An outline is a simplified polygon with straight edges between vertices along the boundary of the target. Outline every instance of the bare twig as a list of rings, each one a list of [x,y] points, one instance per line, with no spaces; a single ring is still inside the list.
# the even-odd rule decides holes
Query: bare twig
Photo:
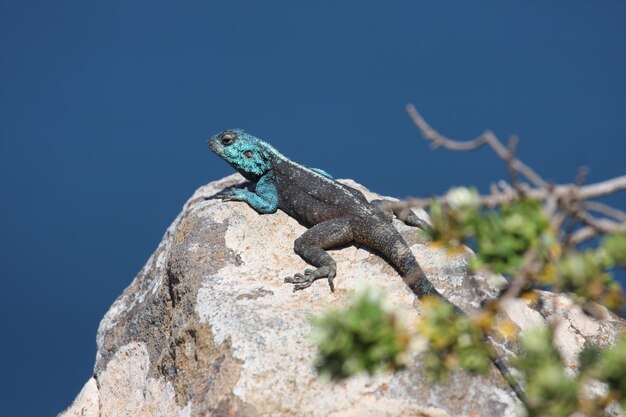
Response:
[[[577,219],[587,226],[592,228],[599,234],[607,234],[622,231],[624,230],[625,224],[621,224],[607,219],[600,219],[596,218],[585,212],[580,211],[576,215]]]
[[[509,139],[508,147],[504,146],[492,132],[487,131],[473,140],[465,141],[453,140],[444,136],[432,128],[417,111],[413,105],[408,105],[407,110],[411,118],[427,140],[431,141],[433,147],[441,147],[456,151],[468,151],[476,149],[485,144],[489,145],[501,159],[506,162],[512,185],[503,180],[491,185],[489,194],[479,196],[479,202],[484,207],[495,207],[515,201],[525,197],[542,201],[544,212],[549,219],[551,227],[560,237],[563,251],[568,251],[583,242],[603,234],[626,231],[626,212],[602,203],[589,200],[626,190],[626,175],[593,184],[583,185],[589,170],[585,167],[580,168],[574,183],[556,185],[545,181],[534,171],[514,156],[518,141],[517,137],[513,136]],[[388,207],[395,211],[408,207],[426,207],[436,202],[447,205],[447,196],[413,199],[407,201],[390,203]],[[510,286],[507,293],[517,295],[527,279],[519,280],[515,279]],[[519,175],[523,175],[532,185],[525,184],[520,181]],[[594,212],[605,217],[597,219],[589,212]]]
[[[556,198],[551,194],[550,194],[545,198],[544,211],[545,215],[550,218],[556,216],[558,207],[558,202]],[[557,226],[556,222],[553,226],[553,227]],[[560,227],[560,223],[558,223],[558,227],[556,228]]]
[[[491,183],[490,186],[490,190],[491,194],[496,194],[500,191],[499,190],[497,186],[496,183]]]
[[[407,110],[411,118],[427,140],[431,141],[434,148],[442,146],[447,149],[457,151],[471,151],[487,143],[502,160],[506,162],[513,186],[503,181],[491,185],[490,194],[479,196],[479,203],[485,207],[495,207],[526,197],[544,201],[544,211],[550,220],[551,226],[556,232],[560,232],[565,251],[580,243],[602,234],[626,231],[626,212],[602,203],[589,200],[626,190],[626,175],[593,184],[582,185],[588,174],[588,170],[585,166],[579,169],[575,183],[556,185],[546,182],[537,173],[514,156],[518,140],[514,135],[510,138],[508,148],[504,146],[492,132],[487,131],[473,140],[465,141],[453,140],[444,136],[432,128],[417,111],[413,105],[409,103]],[[387,208],[399,210],[409,207],[426,207],[436,202],[447,204],[446,196],[428,198],[412,199],[407,201],[390,203]],[[518,174],[522,175],[532,183],[532,187],[520,182]],[[606,218],[596,218],[588,212],[597,212]],[[579,224],[584,226],[576,229]]]
[[[563,247],[567,250],[571,249],[574,245],[571,238],[579,221],[579,217],[583,214],[581,206],[575,197],[581,186],[582,186],[589,171],[588,168],[583,166],[578,169],[575,181],[574,186],[570,188],[569,193],[560,200],[560,205],[563,209],[564,216],[562,218],[562,230],[560,234],[560,240]]]
[[[599,202],[588,201],[583,203],[584,210],[596,212],[612,218],[621,222],[626,222],[626,213],[620,210]]]
[[[573,247],[593,238],[598,236],[597,230],[591,227],[584,227],[579,229],[573,233],[569,240],[569,245]]]
[[[626,175],[622,176],[591,185],[581,187],[578,198],[582,200],[587,200],[612,194],[626,189]],[[568,187],[568,185],[564,185],[560,187]]]
[[[492,132],[488,131],[473,140],[465,141],[458,141],[447,138],[436,131],[425,121],[412,104],[408,104],[407,110],[414,123],[421,131],[425,138],[433,142],[434,147],[442,146],[448,149],[458,151],[469,151],[474,150],[485,144],[491,146],[499,157],[505,161],[510,160],[511,168],[525,176],[538,189],[534,189],[530,196],[536,198],[545,198],[545,188],[549,187],[549,183],[544,180],[533,170],[518,159],[511,155],[511,151],[504,146]],[[582,200],[586,200],[610,194],[626,189],[626,175],[580,188],[576,198]],[[554,194],[558,197],[563,197],[566,193],[570,193],[576,184],[565,184],[554,188]]]
[[[626,232],[626,222],[620,223],[616,223],[607,219],[594,219],[594,226],[585,226],[575,231],[570,238],[570,246],[576,246],[583,242],[594,238],[603,234],[613,233]]]
[[[573,194],[576,200],[586,200],[592,198],[608,195],[626,189],[626,175],[609,180],[581,187]],[[552,190],[545,188],[534,188],[527,190],[527,197],[535,199],[544,200],[551,198],[561,199],[572,193],[572,188],[579,188],[574,184],[556,185]],[[446,196],[441,197],[423,198],[416,198],[407,200],[403,202],[397,202],[391,203],[389,207],[400,208],[408,205],[412,207],[418,207],[423,208],[429,206],[435,202],[446,203]],[[480,201],[483,206],[497,206],[512,201],[515,197],[508,192],[498,192],[500,193],[480,196]],[[616,209],[616,213],[621,211]]]
[[[575,184],[579,187],[583,185],[589,173],[589,168],[586,166],[580,166],[578,170],[575,181]]]
[[[506,159],[507,170],[512,183],[515,190],[519,196],[525,196],[525,190],[519,177],[518,172],[514,167],[515,156],[514,156],[517,145],[519,140],[517,136],[513,135],[509,138],[508,149],[508,153],[509,154],[505,155]]]
[[[520,195],[524,195],[525,193],[524,192],[520,193],[516,193],[516,187],[511,187],[506,181],[502,180],[501,179],[498,183],[499,188],[501,189],[502,193],[508,196],[513,199],[517,199]],[[521,183],[517,182],[517,187],[522,187]]]
[[[448,149],[458,151],[469,151],[474,150],[487,143],[496,153],[499,157],[505,161],[509,159],[511,168],[525,176],[533,184],[538,187],[544,187],[548,185],[536,172],[518,159],[513,157],[510,152],[497,138],[492,132],[487,131],[475,139],[468,141],[457,141],[447,138],[436,131],[428,125],[412,104],[407,105],[407,111],[415,124],[422,132],[425,138],[433,142],[433,147],[436,148],[442,146]]]

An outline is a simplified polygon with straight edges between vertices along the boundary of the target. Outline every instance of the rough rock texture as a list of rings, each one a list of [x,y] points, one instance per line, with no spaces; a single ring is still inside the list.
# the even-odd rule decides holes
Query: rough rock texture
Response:
[[[426,379],[417,354],[407,371],[373,377],[358,377],[336,385],[318,379],[310,366],[316,350],[307,342],[310,331],[308,317],[330,306],[341,307],[361,285],[379,287],[388,294],[390,302],[407,311],[408,320],[418,319],[419,303],[390,265],[366,248],[351,246],[332,251],[338,265],[335,294],[321,281],[304,291],[293,293],[291,285],[283,284],[284,277],[303,270],[307,266],[293,251],[293,241],[306,229],[283,213],[260,215],[243,203],[206,199],[226,187],[237,186],[244,180],[237,174],[199,188],[168,229],[160,245],[131,284],[114,303],[101,322],[97,337],[98,349],[94,374],[69,408],[60,416],[189,416],[515,416],[517,400],[496,369],[486,378],[456,372],[448,382],[432,385]],[[541,301],[531,305],[517,300],[506,307],[509,318],[521,329],[544,324],[548,318],[561,318],[556,340],[573,369],[577,354],[586,343],[609,345],[625,325],[612,314],[607,321],[597,322],[587,317],[564,296],[542,292]],[[504,279],[497,276],[468,276],[466,269],[469,254],[451,256],[418,240],[415,230],[396,222],[428,277],[447,298],[469,312],[479,308],[481,301],[494,296]],[[350,181],[345,182],[364,191],[368,198],[381,198]],[[503,343],[501,349],[514,352],[516,347]]]

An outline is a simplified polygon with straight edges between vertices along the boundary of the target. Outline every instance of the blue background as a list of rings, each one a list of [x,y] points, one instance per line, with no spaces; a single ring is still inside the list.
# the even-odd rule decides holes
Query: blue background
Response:
[[[399,197],[441,194],[453,185],[473,184],[485,191],[490,182],[506,177],[505,166],[486,149],[469,155],[431,150],[406,115],[405,105],[413,101],[431,125],[450,137],[469,140],[489,127],[503,139],[514,132],[521,137],[518,156],[549,180],[572,182],[579,165],[591,166],[590,183],[626,173],[626,2],[447,2],[271,2],[270,6],[252,2],[82,2],[0,1],[0,253],[2,286],[0,304],[2,376],[0,383],[0,416],[51,416],[66,408],[90,376],[95,356],[95,334],[101,317],[146,261],[187,198],[198,186],[234,172],[206,149],[207,137],[226,128],[241,127],[267,140],[296,161],[325,169],[338,178],[352,178],[378,192]],[[624,193],[609,200],[626,209]]]

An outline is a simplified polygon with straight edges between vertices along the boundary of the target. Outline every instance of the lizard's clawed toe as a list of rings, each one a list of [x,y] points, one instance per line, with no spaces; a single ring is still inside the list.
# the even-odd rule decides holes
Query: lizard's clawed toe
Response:
[[[294,292],[300,290],[310,287],[314,281],[324,278],[328,280],[331,291],[334,292],[334,285],[333,281],[336,273],[335,268],[328,266],[324,266],[316,269],[306,269],[303,274],[297,273],[292,277],[288,277],[284,278],[284,282],[294,284],[293,288]]]
[[[334,282],[334,273],[333,275],[328,277],[328,281],[331,292],[333,292],[335,291]]]
[[[285,277],[284,280],[285,283],[298,284],[304,283],[304,282],[308,281],[307,276],[306,278],[303,274],[297,273],[292,277]]]
[[[313,282],[312,281],[310,282],[298,284],[295,284],[293,288],[293,292],[294,292],[307,288],[311,286]]]

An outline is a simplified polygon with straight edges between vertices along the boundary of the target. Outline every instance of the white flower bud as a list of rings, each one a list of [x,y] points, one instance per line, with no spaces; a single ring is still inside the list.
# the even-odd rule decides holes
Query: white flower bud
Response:
[[[450,207],[454,210],[463,210],[474,209],[478,208],[480,201],[479,196],[475,189],[463,187],[454,187],[449,190],[446,195],[447,201]]]

